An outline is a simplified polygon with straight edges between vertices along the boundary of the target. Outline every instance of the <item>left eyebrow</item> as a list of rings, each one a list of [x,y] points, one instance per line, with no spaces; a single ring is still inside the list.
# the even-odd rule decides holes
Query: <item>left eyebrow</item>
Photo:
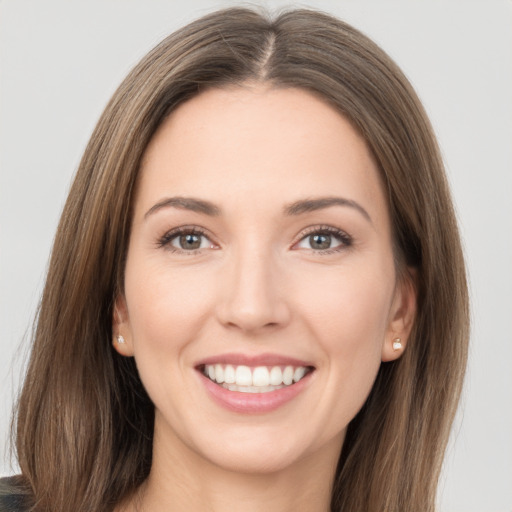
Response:
[[[358,203],[352,200],[340,197],[322,197],[318,198],[300,200],[287,205],[284,208],[284,214],[293,216],[328,208],[332,206],[340,206],[353,208],[363,215],[364,218],[373,224],[372,220],[368,212]]]

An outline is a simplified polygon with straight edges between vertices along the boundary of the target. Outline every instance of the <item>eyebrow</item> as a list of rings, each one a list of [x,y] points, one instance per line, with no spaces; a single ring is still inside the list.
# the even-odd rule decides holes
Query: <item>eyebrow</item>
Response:
[[[218,216],[221,212],[219,207],[208,201],[189,197],[169,197],[171,198],[166,198],[158,202],[147,211],[144,217],[146,218],[150,215],[165,207],[172,207],[196,212],[211,216]]]
[[[362,214],[365,219],[372,223],[372,220],[368,212],[357,202],[349,199],[338,197],[320,197],[320,198],[300,200],[285,206],[284,211],[286,215],[294,216],[327,208],[333,206],[337,206],[350,207],[355,209]]]
[[[321,197],[319,198],[299,200],[284,206],[284,214],[288,216],[295,216],[310,212],[316,211],[334,206],[340,206],[353,208],[362,214],[365,219],[372,223],[372,219],[366,210],[358,203],[352,200],[340,197]],[[166,207],[172,207],[192,211],[210,216],[219,216],[222,210],[212,202],[196,198],[177,196],[163,199],[151,207],[146,213],[144,217],[146,218],[150,215]]]

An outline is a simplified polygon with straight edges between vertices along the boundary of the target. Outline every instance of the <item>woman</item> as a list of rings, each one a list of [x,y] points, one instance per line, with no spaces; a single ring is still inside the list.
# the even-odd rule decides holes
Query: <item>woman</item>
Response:
[[[248,9],[229,9],[204,17],[165,39],[129,74],[108,105],[88,145],[62,216],[43,295],[29,368],[18,406],[16,447],[22,475],[8,482],[4,507],[33,506],[35,510],[218,510],[243,505],[243,510],[433,510],[440,465],[460,391],[467,350],[467,294],[462,254],[450,197],[434,135],[416,95],[396,65],[373,43],[345,23],[323,14],[302,10],[284,13],[274,20]]]

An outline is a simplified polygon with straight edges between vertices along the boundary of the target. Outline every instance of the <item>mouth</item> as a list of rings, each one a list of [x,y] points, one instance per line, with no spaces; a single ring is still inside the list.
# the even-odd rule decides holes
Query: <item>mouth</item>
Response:
[[[247,393],[268,393],[292,386],[299,382],[314,370],[313,366],[291,365],[255,366],[224,364],[216,363],[218,364],[204,364],[199,366],[198,370],[212,382],[227,390],[236,392]]]
[[[208,396],[218,405],[232,412],[243,414],[258,414],[269,413],[283,406],[305,392],[310,387],[313,375],[316,371],[315,367],[307,362],[292,358],[268,354],[249,356],[238,354],[225,354],[221,356],[216,356],[201,360],[195,367]]]

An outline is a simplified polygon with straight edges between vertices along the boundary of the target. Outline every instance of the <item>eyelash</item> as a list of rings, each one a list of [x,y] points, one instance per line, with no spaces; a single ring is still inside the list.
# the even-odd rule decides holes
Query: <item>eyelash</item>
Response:
[[[339,252],[351,246],[353,242],[352,237],[342,230],[326,225],[312,226],[303,231],[297,239],[292,245],[292,248],[308,237],[314,234],[331,236],[341,242],[341,244],[333,248],[323,250],[315,249],[309,249],[314,253],[322,255],[327,255]],[[212,243],[207,232],[201,228],[196,226],[183,226],[167,232],[158,240],[157,247],[165,248],[173,253],[192,255],[198,254],[203,249],[183,250],[172,246],[171,242],[176,238],[183,235],[191,235],[202,236],[208,239]]]

